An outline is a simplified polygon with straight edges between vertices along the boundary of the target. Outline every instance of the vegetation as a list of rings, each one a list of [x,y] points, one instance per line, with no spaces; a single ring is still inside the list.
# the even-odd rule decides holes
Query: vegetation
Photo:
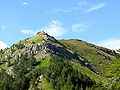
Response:
[[[101,50],[101,48],[104,49],[101,47],[99,47],[83,41],[77,40],[60,40],[60,42],[62,42],[67,48],[73,52],[79,57],[82,57],[80,58],[83,62],[83,64],[87,64],[88,66],[89,67],[94,71],[98,73],[102,73],[102,74],[106,71],[104,71],[106,67],[106,66],[110,64],[111,60],[116,60],[116,58],[109,54],[108,54]],[[105,47],[104,50],[106,50]]]
[[[52,85],[55,90],[69,90],[67,89],[71,90],[75,90],[75,89],[77,90],[81,88],[85,89],[86,87],[90,87],[96,84],[95,83],[95,82],[88,77],[89,76],[84,75],[80,72],[77,72],[79,71],[73,69],[71,65],[69,65],[69,63],[65,60],[60,57],[56,56],[55,56],[51,58],[50,64],[48,68],[46,73],[45,74],[46,80]]]
[[[41,42],[44,38],[42,37],[40,38],[39,38],[35,40],[35,44],[37,44]]]
[[[0,75],[1,79],[0,81],[1,81],[0,85],[2,90],[6,89],[17,90],[19,89],[24,90],[22,89],[26,90],[30,88],[30,85],[33,88],[39,88],[43,89],[47,87],[44,86],[45,82],[49,82],[50,83],[49,86],[50,87],[56,90],[68,90],[66,89],[73,90],[77,90],[81,88],[85,89],[94,85],[96,85],[94,80],[90,79],[87,75],[81,73],[76,70],[74,70],[70,64],[69,64],[67,60],[62,59],[62,58],[57,56],[53,56],[49,59],[46,59],[43,63],[43,60],[41,64],[42,67],[38,68],[35,68],[36,64],[37,63],[35,58],[32,56],[29,57],[26,53],[25,55],[21,55],[21,57],[18,56],[14,63],[13,67],[14,77],[7,75],[5,71],[2,71]],[[42,79],[42,83],[40,84],[39,84],[40,82],[35,83],[40,75],[44,75],[45,79]],[[48,60],[50,60],[49,63],[50,63],[49,65],[44,63],[44,62],[48,62]],[[9,83],[8,81],[9,79]],[[2,74],[3,73],[5,74]],[[46,80],[48,81],[45,81]]]
[[[55,39],[43,32],[42,32],[31,38],[28,38],[19,42],[4,50],[0,50],[0,90],[119,90],[120,88],[120,54],[119,54],[112,50],[94,45],[90,43],[85,42],[81,40],[73,40],[75,39],[67,40],[59,40],[59,42],[58,43]],[[42,42],[43,39],[46,42]]]

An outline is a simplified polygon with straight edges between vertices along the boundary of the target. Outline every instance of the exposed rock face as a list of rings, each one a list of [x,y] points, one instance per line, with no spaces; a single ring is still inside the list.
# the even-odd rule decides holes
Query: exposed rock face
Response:
[[[90,44],[87,45],[89,46],[102,51],[106,53],[114,56],[117,55],[117,52],[113,50],[110,50],[106,48],[106,49],[102,47],[100,47]]]
[[[26,39],[25,41],[21,41],[18,43],[13,45],[11,48],[5,50],[7,51],[2,55],[0,55],[0,64],[6,63],[7,65],[8,63],[8,58],[9,60],[10,65],[13,65],[14,61],[17,57],[21,57],[23,55],[27,53],[28,56],[33,56],[37,59],[38,58],[39,60],[39,58],[43,59],[50,55],[52,55],[52,54],[60,56],[69,60],[71,59],[75,59],[73,58],[75,57],[73,53],[72,53],[68,50],[66,49],[64,45],[59,42],[53,37],[44,32],[38,32],[37,35],[32,38]],[[6,70],[6,73],[9,75],[13,75],[13,70],[14,69],[10,68]],[[36,40],[39,39],[40,39],[43,38],[42,40],[36,43]],[[23,45],[25,46],[21,48],[20,44],[21,45],[23,46]],[[33,43],[34,41],[35,43]]]
[[[21,41],[18,43],[13,45],[11,48],[7,49],[6,50],[4,54],[6,55],[0,55],[0,63],[2,63],[6,62],[6,60],[10,57],[8,56],[12,57],[9,59],[13,60],[11,59],[16,59],[18,55],[19,57],[23,54],[26,54],[26,52],[29,56],[34,55],[37,59],[37,57],[42,58],[44,58],[49,55],[53,54],[63,57],[63,58],[72,59],[74,58],[74,54],[73,54],[68,50],[66,49],[64,45],[59,42],[53,37],[49,35],[43,31],[42,32],[38,32],[37,35],[31,38],[28,38],[23,41]],[[36,43],[36,40],[39,39],[40,39],[43,38],[42,41]],[[20,46],[25,46],[23,47]],[[35,43],[33,43],[34,41]]]
[[[49,43],[45,45],[47,46],[46,47],[50,49],[51,50],[53,51],[49,53],[52,53],[62,57],[69,59],[73,59],[74,57],[74,55],[66,49],[64,47],[60,46],[57,46]]]
[[[104,59],[110,60],[112,59],[108,56],[98,52],[95,54],[101,55],[99,56],[103,56]]]
[[[74,55],[66,49],[64,45],[57,41],[54,37],[50,36],[46,33],[43,31],[44,32],[39,32],[38,31],[37,36],[42,37],[44,37],[44,39],[41,43],[37,43],[39,44],[35,47],[34,46],[33,52],[37,53],[41,51],[42,52],[38,54],[42,56],[48,53],[51,54],[55,54],[59,56],[61,56],[65,58],[70,59],[74,58]]]
[[[36,34],[40,36],[47,35],[49,35],[43,31],[41,31]]]
[[[6,70],[6,73],[11,76],[13,75],[13,68],[10,68]]]
[[[80,55],[78,55],[74,52],[72,52],[66,48],[63,44],[59,42],[53,37],[44,32],[38,32],[37,35],[31,38],[29,38],[19,42],[20,43],[15,44],[10,48],[6,49],[6,52],[2,51],[1,50],[2,54],[0,54],[0,64],[4,64],[2,63],[8,64],[8,58],[10,62],[9,64],[11,65],[15,62],[14,61],[18,56],[21,57],[21,55],[26,54],[26,52],[28,56],[33,56],[37,59],[43,59],[50,55],[54,55],[53,54],[69,60],[78,60],[78,62],[87,67],[93,71],[91,65],[90,67],[89,62],[85,61],[87,59],[82,59],[84,58]],[[112,55],[116,55],[116,52],[112,51],[113,50],[106,49],[92,45],[93,44],[88,44],[88,46],[96,49],[96,50],[95,54],[99,55],[103,57],[103,59],[110,60],[112,59],[108,54]],[[9,73],[7,74],[11,75],[12,68],[11,70],[7,70],[6,73]],[[78,40],[76,41],[83,42],[82,40]],[[101,52],[97,52],[98,49]],[[21,45],[25,47],[23,47],[19,46]],[[107,54],[104,54],[104,52],[107,53]]]

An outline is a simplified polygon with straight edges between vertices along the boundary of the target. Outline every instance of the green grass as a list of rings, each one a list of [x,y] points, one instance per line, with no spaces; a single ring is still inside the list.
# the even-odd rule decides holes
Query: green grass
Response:
[[[84,57],[82,58],[81,58],[84,62],[85,60],[89,62],[88,63],[91,67],[92,65],[92,67],[95,71],[100,73],[104,73],[105,71],[106,66],[110,64],[111,61],[107,59],[104,58],[104,56],[101,56],[104,55],[109,57],[113,60],[114,60],[117,58],[113,56],[102,51],[98,49],[97,48],[101,48],[103,49],[103,48],[89,43],[83,41],[73,40],[59,40],[60,42],[64,44],[67,48],[68,49],[75,53],[78,53],[76,54],[80,57]],[[102,55],[98,55],[97,52],[101,53]],[[90,47],[89,45],[95,46],[94,47]],[[109,50],[105,48],[104,49],[104,50]],[[96,49],[95,47],[96,47],[97,47]]]
[[[87,67],[80,64],[77,61],[67,60],[69,64],[74,68],[72,69],[79,71],[77,72],[81,72],[89,77],[93,80],[98,84],[102,84],[104,86],[110,87],[117,82],[116,87],[120,87],[120,81],[115,81],[115,83],[114,84],[112,79],[116,80],[115,79],[120,77],[120,60],[115,61],[116,59],[117,58],[113,55],[108,54],[101,50],[100,50],[96,48],[101,48],[107,50],[109,50],[108,49],[100,47],[83,41],[73,40],[58,40],[65,45],[67,49],[79,56],[81,61],[85,62],[92,67],[92,70],[93,68],[95,72],[94,72]],[[34,67],[36,68],[32,70],[31,69],[31,73],[34,73],[35,69],[37,69],[44,67],[49,67],[50,63],[50,61],[53,58],[48,55],[48,57],[44,59],[41,59],[42,57],[40,53],[43,51],[39,51],[41,52],[38,52],[36,56],[37,56],[37,61],[39,62],[40,60],[40,64]],[[15,45],[25,44],[25,47],[29,47],[30,45],[34,45],[36,46],[44,40],[44,37],[35,36],[35,37],[20,41]],[[5,52],[9,52],[10,55],[18,55],[26,48],[19,49],[15,46],[12,46],[12,47],[4,51],[4,53],[0,53],[0,56],[6,56]],[[49,84],[45,78],[43,78],[41,82],[40,82],[38,87],[41,89],[42,88],[44,90],[54,90],[51,87],[50,82]],[[0,65],[0,69],[2,69],[6,70],[12,67],[13,66],[9,67],[7,66],[6,62]],[[110,60],[105,59],[102,55],[95,54],[98,52],[102,54],[110,57],[112,59]],[[10,58],[10,62],[14,62],[15,58],[14,56],[11,60]],[[10,49],[14,49],[15,51],[12,53],[11,54]],[[55,43],[56,46],[60,44]],[[114,60],[114,63],[110,63],[113,62]],[[59,62],[55,63],[58,64],[58,63]],[[92,45],[92,47],[90,46]],[[5,60],[7,60],[6,58]]]
[[[4,54],[0,53],[0,56],[6,56],[6,54]]]
[[[0,65],[0,69],[8,70],[7,69],[11,67],[8,67],[6,63],[8,62],[6,62]]]
[[[46,58],[42,60],[41,59],[41,64],[36,66],[38,68],[44,67],[48,67],[50,62],[51,57],[48,57]]]
[[[40,43],[40,41],[41,43],[44,38],[45,37],[43,37],[41,37],[39,38],[34,41],[36,45],[37,44]]]
[[[44,67],[49,66],[50,58],[48,58],[44,59],[41,63],[41,67]]]
[[[21,40],[16,44],[26,44],[27,42],[27,40]]]
[[[100,76],[100,75],[93,72],[89,69],[86,67],[82,66],[78,63],[73,61],[68,62],[73,66],[73,68],[78,70],[78,71],[83,73],[84,74],[88,76],[92,79],[98,84],[102,84],[104,86],[108,86],[109,80],[108,82],[107,78]]]
[[[110,50],[105,48],[94,45],[83,41],[73,40],[58,40],[66,46],[66,48],[75,53],[77,53],[77,54],[84,63],[84,61],[88,61],[87,63],[90,65],[95,72],[92,71],[88,68],[84,66],[83,66],[77,62],[71,61],[70,62],[74,69],[78,69],[76,70],[80,71],[88,76],[92,79],[95,80],[96,83],[101,84],[104,86],[108,86],[106,87],[111,88],[113,84],[114,86],[115,81],[114,78],[116,78],[111,76],[115,76],[114,74],[119,73],[120,68],[119,70],[119,64],[118,66],[117,64],[113,65],[110,64],[114,61],[115,61],[115,63],[117,58],[113,55],[108,54],[108,53],[101,50],[100,49],[106,50],[110,51]],[[101,53],[102,54],[111,58],[111,60],[107,59],[105,59],[102,55],[98,55],[97,52]],[[118,69],[115,69],[117,66],[118,68]],[[116,67],[114,69],[114,66]],[[110,75],[110,78],[107,78],[109,77]],[[120,85],[118,84],[117,84],[118,86]],[[114,71],[115,73],[113,74]],[[107,68],[108,66],[108,70]],[[115,75],[117,76],[119,75]],[[108,77],[106,77],[107,75]],[[95,73],[96,72],[98,73]]]
[[[55,90],[51,87],[50,82],[49,84],[45,78],[44,77],[38,87],[40,90],[42,87],[42,90]]]

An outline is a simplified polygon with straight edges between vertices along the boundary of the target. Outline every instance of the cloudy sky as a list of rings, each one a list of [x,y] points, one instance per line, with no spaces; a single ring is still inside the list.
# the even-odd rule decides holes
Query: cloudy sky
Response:
[[[44,31],[58,39],[73,39],[71,38],[79,39],[99,45],[112,49],[116,49],[120,48],[120,0],[70,0],[0,0],[0,48],[4,48],[13,44],[28,37],[30,37],[34,35],[39,31]]]

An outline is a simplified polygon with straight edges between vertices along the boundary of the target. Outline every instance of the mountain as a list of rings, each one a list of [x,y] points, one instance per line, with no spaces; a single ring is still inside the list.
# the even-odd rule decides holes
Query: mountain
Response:
[[[97,46],[93,44],[80,40],[75,39],[65,40],[57,40],[53,37],[44,32],[38,32],[35,36],[22,40],[15,44],[14,44],[9,48],[3,49],[5,50],[0,50],[0,90],[115,90],[113,89],[118,90],[120,89],[120,54],[113,50],[108,49],[103,47]]]

